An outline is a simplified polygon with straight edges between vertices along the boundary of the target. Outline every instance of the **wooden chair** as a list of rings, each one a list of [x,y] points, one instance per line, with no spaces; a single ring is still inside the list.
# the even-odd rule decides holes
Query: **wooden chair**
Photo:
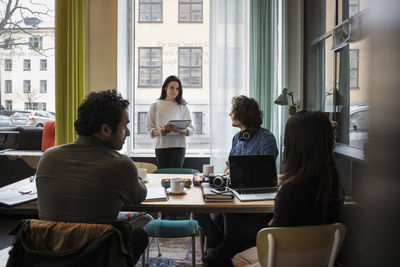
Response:
[[[153,173],[157,170],[157,166],[155,164],[144,162],[135,162],[136,167],[139,168],[143,168],[147,169],[147,173]]]
[[[259,231],[257,237],[257,252],[260,265],[269,267],[278,266],[308,266],[317,267],[324,266],[333,267],[343,242],[345,234],[345,226],[339,223],[334,224],[296,227],[277,227],[265,228]]]

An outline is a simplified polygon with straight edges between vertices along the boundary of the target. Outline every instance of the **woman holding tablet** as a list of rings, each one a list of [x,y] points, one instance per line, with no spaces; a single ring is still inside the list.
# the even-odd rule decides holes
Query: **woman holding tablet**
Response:
[[[155,152],[159,168],[181,168],[184,162],[186,146],[186,136],[191,136],[194,132],[194,128],[191,119],[190,111],[186,102],[182,97],[183,93],[183,90],[181,82],[179,78],[172,75],[167,78],[164,82],[161,90],[161,94],[159,99],[151,105],[147,118],[146,128],[151,137],[155,139]]]

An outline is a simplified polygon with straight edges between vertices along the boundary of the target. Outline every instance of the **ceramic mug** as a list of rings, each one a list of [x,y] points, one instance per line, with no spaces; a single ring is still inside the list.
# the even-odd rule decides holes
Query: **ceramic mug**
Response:
[[[172,178],[171,181],[171,192],[174,193],[182,193],[184,190],[184,179],[182,178]]]
[[[212,173],[214,173],[214,166],[212,165],[206,164],[204,165],[203,166],[203,174],[204,176],[208,176]]]
[[[147,179],[147,169],[145,168],[139,168],[137,169],[138,171],[138,175],[143,181]]]

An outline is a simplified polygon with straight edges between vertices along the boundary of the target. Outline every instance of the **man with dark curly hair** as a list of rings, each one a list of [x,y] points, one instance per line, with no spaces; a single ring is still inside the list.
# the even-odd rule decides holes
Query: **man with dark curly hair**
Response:
[[[38,195],[39,216],[42,220],[76,222],[95,222],[117,220],[122,204],[138,204],[145,199],[147,192],[146,187],[138,176],[137,168],[134,163],[128,156],[121,154],[116,151],[121,149],[127,136],[131,136],[128,128],[129,118],[127,110],[129,102],[125,100],[114,90],[90,93],[78,108],[78,118],[74,124],[78,137],[73,143],[53,147],[47,150],[42,156],[37,169],[36,180]],[[147,244],[147,236],[144,232],[144,240],[134,252],[137,259]],[[136,222],[144,223],[145,217],[139,216]]]
[[[203,232],[207,237],[207,246],[214,248],[203,257],[203,262],[210,266],[232,266],[231,259],[237,253],[253,246],[255,246],[256,236],[259,230],[267,226],[268,222],[272,218],[272,214],[210,214],[196,214],[194,218],[198,220]],[[261,127],[262,121],[262,113],[257,102],[252,98],[243,95],[232,98],[232,108],[229,114],[231,118],[233,127],[237,127],[241,130],[233,137],[230,155],[265,155],[269,154],[278,157],[278,152],[275,137],[269,130]],[[229,175],[229,165],[225,169],[225,173]]]

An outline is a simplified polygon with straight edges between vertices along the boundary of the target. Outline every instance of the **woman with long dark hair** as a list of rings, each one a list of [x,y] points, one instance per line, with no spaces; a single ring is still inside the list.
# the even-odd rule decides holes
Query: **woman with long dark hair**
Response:
[[[172,75],[165,80],[161,89],[161,94],[159,99],[151,105],[147,118],[146,128],[151,137],[155,139],[155,152],[159,168],[181,168],[184,162],[186,146],[186,136],[191,136],[194,132],[194,128],[192,122],[184,129],[178,128],[173,125],[167,125],[168,121],[173,120],[191,120],[190,112],[187,103],[182,97],[183,93],[182,83],[178,77]]]
[[[343,198],[337,170],[333,158],[334,134],[331,123],[327,117],[321,112],[312,112],[302,111],[292,116],[287,122],[285,130],[283,164],[283,175],[281,178],[281,186],[275,201],[275,208],[272,226],[293,226],[325,224],[339,222],[340,212],[343,205]]]

